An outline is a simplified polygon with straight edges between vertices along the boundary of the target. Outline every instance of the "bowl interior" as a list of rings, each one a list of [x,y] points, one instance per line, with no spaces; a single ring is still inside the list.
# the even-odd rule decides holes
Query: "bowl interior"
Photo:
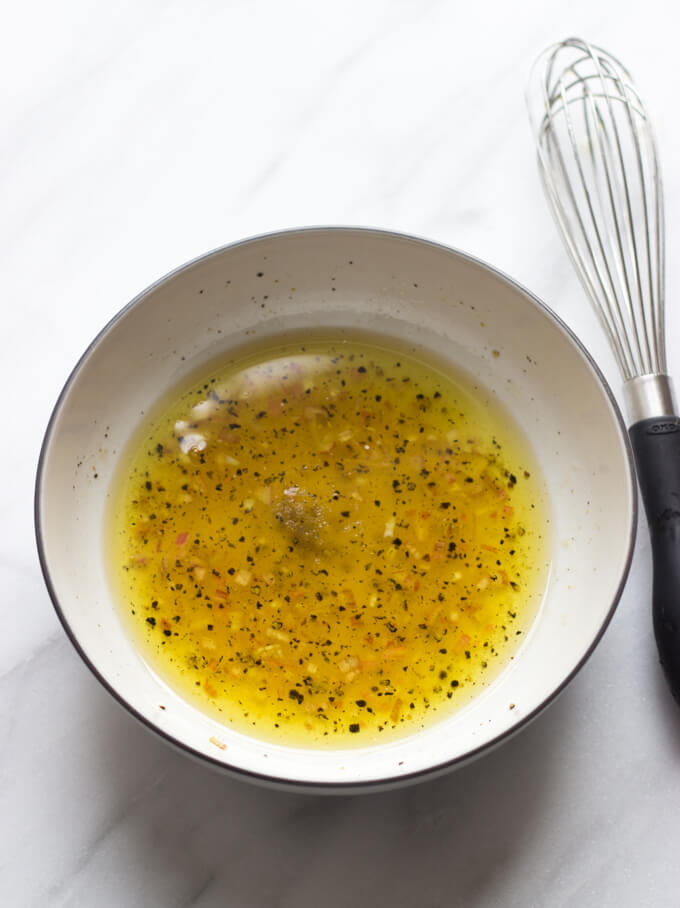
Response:
[[[636,500],[627,439],[615,403],[591,361],[569,332],[524,290],[481,263],[436,244],[378,231],[322,229],[297,231],[255,239],[210,254],[158,282],[122,311],[92,344],[67,383],[48,428],[39,471],[36,505],[41,560],[55,605],[77,648],[99,677],[131,711],[161,733],[197,755],[238,772],[271,779],[326,787],[394,784],[471,757],[516,729],[551,699],[581,665],[603,631],[620,594],[632,551]],[[169,389],[204,363],[254,340],[309,327],[378,332],[431,352],[461,368],[504,405],[527,435],[549,488],[552,524],[552,567],[539,616],[513,663],[468,707],[426,730],[387,745],[349,750],[307,750],[267,744],[226,729],[179,698],[148,669],[121,628],[106,577],[103,529],[107,498],[118,457],[143,417]]]

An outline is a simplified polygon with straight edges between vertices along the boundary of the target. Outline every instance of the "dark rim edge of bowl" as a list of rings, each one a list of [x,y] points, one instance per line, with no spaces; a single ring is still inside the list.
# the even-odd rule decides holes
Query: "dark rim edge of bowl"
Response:
[[[52,410],[44,435],[37,464],[34,494],[34,528],[39,561],[46,587],[59,621],[79,656],[94,676],[115,701],[143,725],[175,748],[204,764],[232,776],[276,788],[299,792],[339,794],[368,793],[403,786],[438,776],[470,762],[509,739],[523,729],[557,698],[584,666],[601,640],[614,615],[628,578],[636,541],[638,507],[636,474],[631,446],[626,425],[610,385],[584,344],[564,321],[545,303],[521,284],[497,268],[474,256],[442,243],[415,235],[373,227],[337,225],[296,227],[247,237],[203,253],[172,270],[145,288],[111,318],[85,349],[68,376]],[[524,295],[564,333],[579,352],[604,390],[621,433],[628,466],[630,495],[632,504],[626,558],[618,585],[609,608],[594,639],[574,668],[543,701],[513,726],[476,748],[460,756],[413,772],[362,781],[343,782],[299,780],[270,775],[228,764],[199,751],[160,728],[128,702],[103,676],[80,644],[63,611],[52,582],[44,546],[40,504],[45,463],[53,431],[63,402],[82,367],[101,341],[126,314],[162,285],[207,260],[239,247],[297,234],[324,232],[369,234],[425,245],[456,256],[492,274]]]

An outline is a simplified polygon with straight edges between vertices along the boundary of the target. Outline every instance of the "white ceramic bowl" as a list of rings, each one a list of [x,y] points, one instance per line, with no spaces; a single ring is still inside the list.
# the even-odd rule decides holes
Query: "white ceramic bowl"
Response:
[[[399,784],[445,771],[485,751],[523,726],[560,692],[589,656],[612,616],[629,568],[636,522],[636,490],[627,435],[613,396],[593,361],[564,324],[531,294],[489,266],[443,246],[407,236],[371,230],[332,228],[291,231],[248,240],[205,255],[154,284],[123,309],[93,342],[75,368],[57,402],[45,436],[36,485],[36,527],[41,564],[54,605],[68,635],[86,663],[113,696],[148,727],[201,760],[247,778],[329,791],[369,789]],[[460,366],[498,397],[530,439],[548,485],[552,511],[552,567],[541,611],[516,658],[500,677],[464,709],[424,731],[386,745],[346,750],[306,750],[267,744],[225,728],[174,694],[147,668],[121,627],[108,583],[103,548],[103,524],[109,486],[118,457],[142,417],[167,390],[203,363],[250,341],[309,326],[375,330],[420,345]]]

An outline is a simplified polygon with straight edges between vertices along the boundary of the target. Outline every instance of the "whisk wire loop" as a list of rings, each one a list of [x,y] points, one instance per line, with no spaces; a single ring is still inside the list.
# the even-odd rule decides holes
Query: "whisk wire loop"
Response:
[[[637,355],[647,371],[651,369],[651,351],[643,349],[633,304],[636,291],[638,300],[643,299],[640,275],[640,265],[631,202],[630,189],[618,126],[602,65],[598,59],[598,74],[603,91],[602,96],[606,106],[605,110],[598,108],[588,86],[584,85],[584,118],[588,129],[590,117],[594,122],[600,161],[606,185],[609,219],[614,228],[613,233],[607,232],[609,239],[609,255],[613,261],[619,276],[619,286],[625,289],[622,300],[613,283],[611,289],[615,296],[619,318],[624,322],[627,316],[632,328]],[[623,184],[623,192],[619,198],[614,180],[617,172]],[[612,75],[616,97],[620,97],[622,82]],[[593,214],[593,229],[601,236],[597,218]],[[598,160],[593,152],[593,173],[597,172]],[[604,118],[603,113],[608,114],[609,132]],[[625,317],[621,311],[624,306],[628,310]],[[599,190],[599,181],[595,181],[595,188]],[[601,211],[604,203],[600,202]],[[645,351],[650,355],[645,358]]]
[[[655,143],[645,108],[627,70],[615,58],[587,42],[571,39],[549,48],[533,67],[528,104],[534,127],[542,179],[554,216],[576,269],[600,317],[624,377],[666,372],[664,333],[664,230],[661,179]]]

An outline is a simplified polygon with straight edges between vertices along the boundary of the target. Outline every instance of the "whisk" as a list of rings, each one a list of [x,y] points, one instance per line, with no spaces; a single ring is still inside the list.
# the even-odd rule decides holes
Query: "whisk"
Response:
[[[548,48],[535,62],[531,72],[527,101],[537,144],[539,167],[546,194],[567,250],[604,327],[624,379],[624,393],[631,424],[629,430],[651,537],[654,575],[652,605],[654,629],[660,660],[675,700],[680,704],[680,419],[676,416],[671,379],[667,373],[664,325],[664,226],[662,188],[656,145],[648,114],[626,68],[609,53],[580,39],[571,38]]]

